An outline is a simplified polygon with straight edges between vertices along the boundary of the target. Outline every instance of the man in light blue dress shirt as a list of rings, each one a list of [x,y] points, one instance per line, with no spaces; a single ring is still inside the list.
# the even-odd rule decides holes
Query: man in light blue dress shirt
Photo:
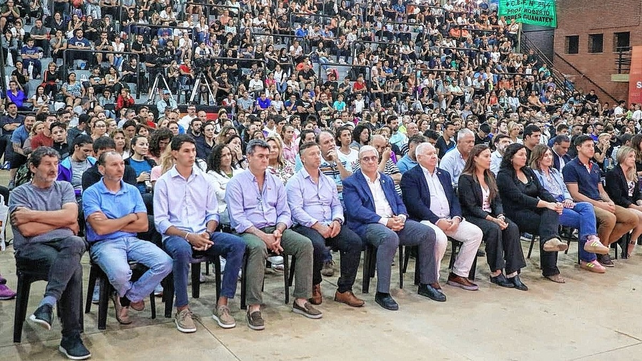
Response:
[[[475,136],[471,130],[464,128],[458,132],[457,139],[457,146],[451,151],[445,154],[439,165],[439,167],[447,171],[451,175],[453,187],[456,189],[458,184],[458,180],[464,168],[468,155],[474,146]]]
[[[198,254],[215,256],[219,255],[227,259],[221,287],[221,291],[213,317],[222,328],[233,328],[236,324],[227,305],[229,299],[235,296],[237,279],[245,250],[245,244],[238,236],[216,231],[219,221],[217,200],[211,177],[194,165],[196,157],[196,148],[195,141],[187,135],[178,135],[173,138],[170,144],[172,155],[176,164],[157,180],[154,191],[154,220],[157,230],[163,237],[163,245],[166,251],[173,259],[173,273],[177,312],[175,322],[178,330],[185,333],[196,332],[196,327],[188,306],[187,285],[190,262],[193,254]]]
[[[354,307],[360,307],[365,303],[352,293],[352,287],[354,283],[359,266],[361,251],[363,246],[360,237],[347,227],[343,227],[344,221],[343,208],[338,196],[337,186],[333,180],[321,172],[320,167],[322,157],[319,144],[313,143],[306,143],[301,146],[299,153],[304,167],[291,178],[286,186],[288,202],[291,210],[293,221],[297,224],[293,229],[311,240],[314,248],[313,267],[313,294],[310,302],[314,304],[321,304],[322,297],[320,284],[322,280],[321,272],[324,261],[324,252],[326,245],[337,247],[341,253],[341,275],[337,283],[338,289],[335,294],[335,301],[342,302]]]
[[[312,277],[313,247],[309,239],[289,229],[292,223],[290,209],[287,202],[286,192],[283,183],[276,177],[267,171],[270,146],[264,140],[253,140],[248,143],[246,150],[248,169],[232,178],[227,186],[226,199],[230,216],[231,225],[247,244],[248,252],[246,273],[247,281],[246,285],[248,309],[247,316],[248,326],[255,330],[261,330],[265,327],[260,308],[262,301],[262,290],[265,266],[268,250],[273,253],[291,255],[296,259],[293,312],[315,319],[321,318],[323,314],[308,301],[312,293]]]

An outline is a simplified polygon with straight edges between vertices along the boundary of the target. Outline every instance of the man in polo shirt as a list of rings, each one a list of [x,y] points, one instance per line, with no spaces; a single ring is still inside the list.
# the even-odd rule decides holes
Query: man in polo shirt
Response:
[[[123,181],[125,165],[121,155],[113,151],[102,152],[97,161],[99,171],[103,175],[102,180],[86,189],[82,196],[83,200],[82,205],[87,224],[86,231],[87,240],[90,244],[90,254],[92,259],[106,274],[116,293],[111,296],[115,308],[117,320],[122,324],[131,324],[128,313],[130,307],[138,312],[144,310],[144,298],[152,292],[157,284],[172,270],[172,259],[153,243],[136,238],[137,233],[148,231],[148,221],[145,204],[140,193],[136,187]],[[136,261],[149,269],[136,281],[132,282],[129,261]]]
[[[603,187],[601,181],[601,173],[598,165],[591,161],[594,154],[594,141],[590,135],[580,135],[574,141],[574,145],[577,150],[577,157],[566,164],[562,171],[568,189],[574,201],[591,203],[594,207],[595,214],[599,224],[597,231],[602,244],[607,247],[636,226],[639,219],[635,214],[620,206],[614,204]],[[608,254],[603,255],[597,254],[597,261],[604,266],[610,267],[614,266]]]
[[[458,132],[456,148],[446,154],[441,161],[440,168],[444,169],[451,175],[454,189],[456,189],[459,177],[464,168],[467,159],[470,152],[474,146],[475,138],[474,133],[467,128],[463,128]]]
[[[260,97],[256,100],[255,111],[263,110],[267,110],[271,105],[271,101],[268,97],[267,99],[267,94],[263,91],[260,95]]]
[[[402,174],[409,170],[418,164],[415,150],[420,143],[426,142],[426,138],[422,134],[417,134],[409,138],[408,144],[408,152],[397,162],[397,166]]]

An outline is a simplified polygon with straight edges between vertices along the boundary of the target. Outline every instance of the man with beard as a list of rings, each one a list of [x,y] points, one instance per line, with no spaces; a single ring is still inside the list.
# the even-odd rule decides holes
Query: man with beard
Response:
[[[508,145],[513,144],[509,136],[504,134],[499,134],[494,137],[493,142],[496,150],[491,154],[491,163],[490,170],[496,175],[499,170],[501,162],[503,158],[504,152]]]

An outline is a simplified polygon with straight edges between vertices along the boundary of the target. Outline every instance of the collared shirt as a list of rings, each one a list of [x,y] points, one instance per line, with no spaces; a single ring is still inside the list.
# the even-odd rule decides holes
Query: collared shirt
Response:
[[[248,229],[253,226],[260,229],[282,223],[289,227],[292,225],[290,209],[288,205],[286,192],[282,181],[267,171],[264,177],[263,188],[259,190],[257,179],[248,169],[236,176],[227,184],[226,199],[230,216],[231,226],[239,233],[243,233]]]
[[[380,224],[386,225],[389,218],[394,215],[392,210],[381,185],[381,179],[379,174],[377,171],[377,176],[375,180],[371,181],[370,177],[364,174],[363,175],[366,180],[372,194],[375,206],[375,213],[382,217],[379,221]]]
[[[437,173],[437,169],[431,174],[429,170],[421,166],[423,173],[429,188],[431,202],[430,205],[430,209],[437,217],[442,218],[450,218],[450,206],[444,190],[443,186],[440,181]]]
[[[106,188],[103,179],[85,190],[82,195],[83,200],[82,205],[85,218],[96,212],[102,212],[109,219],[118,219],[132,213],[146,213],[146,208],[141,195],[136,187],[126,183],[122,180],[120,182],[120,189],[115,193]],[[99,235],[94,231],[89,222],[86,222],[86,234],[88,242],[93,242],[103,240],[112,240],[124,237],[135,237],[137,233],[133,232],[118,231],[103,235]]]
[[[454,149],[446,154],[441,161],[439,167],[449,172],[451,176],[454,188],[457,189],[458,181],[459,177],[463,170],[465,166],[465,161],[462,156],[458,148],[456,146]]]
[[[343,210],[339,199],[336,185],[334,181],[320,172],[317,184],[312,178],[305,168],[303,168],[293,176],[286,185],[288,203],[290,207],[293,221],[298,224],[308,227],[312,227],[317,221],[326,225],[337,219],[344,221]]]
[[[195,165],[192,170],[192,174],[186,179],[177,171],[175,166],[157,180],[154,191],[154,221],[157,229],[163,236],[163,240],[167,239],[166,230],[172,226],[184,231],[192,233],[202,233],[207,229],[206,224],[212,220],[218,222],[218,205],[212,179]]]
[[[551,148],[551,151],[557,155],[559,159],[559,170],[562,170],[564,167],[566,163],[563,156],[560,155],[556,153],[554,149]]]
[[[562,171],[564,182],[568,184],[571,183],[576,183],[578,186],[578,192],[594,200],[602,200],[599,192],[599,185],[601,181],[601,172],[596,164],[590,161],[588,165],[581,162],[578,156],[566,164]]]
[[[417,161],[411,159],[409,155],[410,154],[406,154],[397,162],[397,166],[402,174],[411,169],[418,164]]]
[[[503,157],[497,150],[491,153],[491,164],[490,169],[492,173],[496,176],[499,170]]]

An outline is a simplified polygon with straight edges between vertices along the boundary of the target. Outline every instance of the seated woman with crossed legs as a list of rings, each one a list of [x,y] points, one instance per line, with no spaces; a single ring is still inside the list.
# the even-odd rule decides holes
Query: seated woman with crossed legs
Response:
[[[578,228],[580,245],[579,249],[580,267],[589,271],[597,273],[605,273],[606,268],[598,262],[595,253],[602,254],[608,254],[609,248],[603,245],[597,235],[597,230],[595,213],[592,205],[587,202],[574,202],[565,184],[560,171],[553,167],[553,154],[551,149],[545,145],[539,144],[533,148],[530,161],[530,166],[541,184],[557,201],[562,203],[564,207],[559,219],[560,225]]]
[[[568,246],[560,241],[558,234],[559,218],[563,211],[563,204],[559,202],[541,185],[534,172],[527,165],[527,155],[525,146],[521,144],[512,144],[507,147],[497,177],[497,184],[500,191],[500,195],[504,203],[506,213],[518,226],[521,231],[539,235],[540,239],[540,259],[543,276],[556,283],[565,283],[557,266],[557,252],[566,250]]]

